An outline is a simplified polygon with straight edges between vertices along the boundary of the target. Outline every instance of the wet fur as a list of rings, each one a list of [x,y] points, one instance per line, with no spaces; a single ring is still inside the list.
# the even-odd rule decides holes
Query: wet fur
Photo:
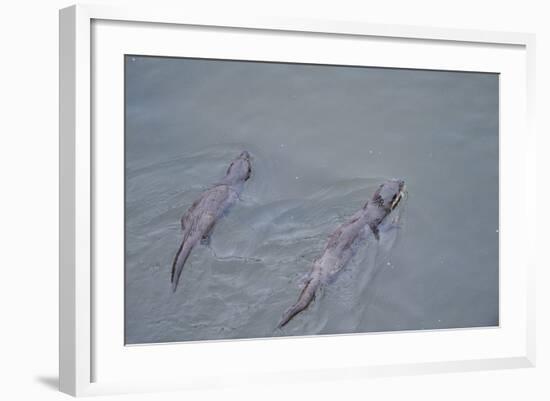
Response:
[[[192,205],[181,219],[181,226],[183,233],[183,239],[172,263],[171,276],[172,291],[176,291],[180,276],[183,270],[183,268],[195,245],[208,238],[216,222],[231,205],[236,202],[243,187],[244,182],[250,178],[251,172],[250,156],[245,150],[237,159],[233,160],[227,170],[225,177],[217,184],[202,194]]]
[[[365,230],[370,230],[374,235],[379,240],[378,227],[397,205],[402,197],[404,185],[402,180],[389,180],[380,186],[369,201],[345,223],[338,227],[329,238],[321,257],[315,260],[304,287],[296,303],[285,312],[278,326],[282,328],[299,313],[307,308],[315,298],[316,293],[320,286],[331,280],[349,261],[354,254],[352,245],[364,237]]]

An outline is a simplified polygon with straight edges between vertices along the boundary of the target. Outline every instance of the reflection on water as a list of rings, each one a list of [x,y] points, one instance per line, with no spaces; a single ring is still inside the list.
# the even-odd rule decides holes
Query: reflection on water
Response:
[[[138,57],[127,60],[126,183],[126,343],[139,343],[481,326],[498,325],[498,79],[494,75],[420,71],[319,67]],[[313,304],[282,329],[275,328],[285,310],[297,300],[303,278],[321,252],[329,235],[367,201],[381,182],[394,176],[406,180],[410,198],[399,209],[402,228],[383,230],[378,244],[372,237],[358,247],[355,257],[336,279],[320,292]],[[229,162],[245,149],[252,154],[253,173],[240,198],[216,224],[209,244],[197,245],[186,264],[176,293],[171,292],[170,267],[181,238],[179,219],[200,193],[222,178]]]

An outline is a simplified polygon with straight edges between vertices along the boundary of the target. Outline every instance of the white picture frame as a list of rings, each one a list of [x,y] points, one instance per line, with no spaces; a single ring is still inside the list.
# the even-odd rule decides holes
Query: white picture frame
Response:
[[[128,392],[207,388],[223,386],[342,378],[535,366],[534,312],[534,254],[531,250],[535,211],[528,201],[526,192],[515,189],[508,183],[521,181],[522,188],[535,188],[535,135],[532,127],[535,37],[531,34],[369,24],[361,22],[298,20],[282,18],[263,18],[236,20],[214,15],[187,15],[185,10],[168,11],[154,8],[113,8],[106,6],[79,5],[60,10],[60,390],[74,396]],[[119,274],[112,277],[94,274],[94,269],[104,256],[94,254],[94,242],[112,240],[98,234],[105,211],[97,205],[95,176],[101,173],[102,157],[113,158],[110,167],[120,167],[121,159],[117,142],[97,144],[94,140],[94,129],[100,127],[120,133],[119,117],[110,117],[101,110],[108,108],[117,114],[120,110],[119,97],[113,96],[98,105],[92,101],[93,96],[105,96],[92,83],[94,75],[109,62],[124,53],[172,55],[175,47],[165,37],[187,34],[184,27],[199,27],[209,35],[259,35],[269,43],[255,59],[300,59],[299,47],[292,57],[278,52],[283,35],[309,39],[322,36],[328,41],[336,37],[349,41],[385,40],[384,46],[400,45],[400,59],[383,58],[384,48],[372,48],[381,66],[400,67],[407,56],[409,68],[422,68],[491,71],[506,77],[501,95],[501,261],[508,269],[501,282],[501,324],[499,328],[471,330],[443,330],[424,332],[216,342],[135,347],[129,352],[119,340],[120,311],[117,292],[123,293]],[[218,366],[210,374],[197,362],[201,355],[206,359],[220,357],[234,362]],[[343,347],[371,349],[369,361],[361,352],[339,358],[332,351]],[[105,300],[114,305],[112,316],[102,312],[105,304],[93,299],[98,286],[108,294]],[[179,366],[186,374],[185,379],[163,374],[183,359],[189,366]],[[311,362],[286,369],[284,357],[291,354]],[[400,357],[389,355],[389,349],[398,349],[401,342],[418,353],[401,352]],[[455,348],[439,358],[431,354],[438,348]],[[337,56],[353,64],[350,50],[344,50]],[[118,91],[121,70],[109,80]],[[118,331],[98,330],[95,326],[108,327],[114,321]],[[140,360],[143,365],[155,367],[155,371],[140,371]],[[445,61],[436,62],[437,53],[450,55]],[[316,360],[314,356],[322,348],[325,361]],[[456,61],[452,55],[462,52],[465,62]],[[504,244],[515,243],[515,250],[502,249]],[[108,184],[114,187],[120,184],[116,177]],[[200,43],[208,51],[209,41],[205,39]],[[494,51],[490,58],[483,56],[487,51]],[[409,47],[420,53],[413,57]],[[237,354],[243,359],[239,368]],[[244,53],[236,58],[251,57]],[[154,27],[145,34],[139,32]],[[453,48],[445,54],[447,45]],[[215,55],[221,51],[210,49]]]

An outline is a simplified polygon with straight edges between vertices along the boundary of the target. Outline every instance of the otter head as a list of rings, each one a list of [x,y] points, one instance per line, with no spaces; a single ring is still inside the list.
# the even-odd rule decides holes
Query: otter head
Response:
[[[389,211],[394,210],[398,205],[405,195],[405,185],[403,180],[397,179],[392,179],[382,183],[375,193],[372,200],[373,203]]]
[[[245,181],[249,179],[251,174],[251,168],[250,155],[247,151],[243,151],[237,158],[233,160],[227,170],[226,175],[224,178],[224,181],[230,184],[234,184]]]

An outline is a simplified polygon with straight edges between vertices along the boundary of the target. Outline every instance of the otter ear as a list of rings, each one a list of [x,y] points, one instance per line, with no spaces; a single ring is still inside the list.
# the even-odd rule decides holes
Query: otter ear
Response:
[[[226,174],[227,175],[228,175],[234,163],[235,162],[231,162],[227,169]]]

